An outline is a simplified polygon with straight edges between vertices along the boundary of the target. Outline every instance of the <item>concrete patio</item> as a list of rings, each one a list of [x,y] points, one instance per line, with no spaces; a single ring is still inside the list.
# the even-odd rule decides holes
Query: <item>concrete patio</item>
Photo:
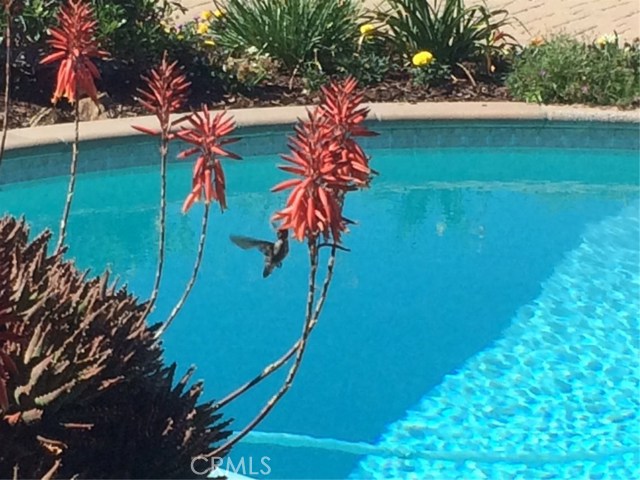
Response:
[[[551,33],[566,33],[591,41],[603,34],[616,32],[621,39],[628,41],[640,36],[640,2],[636,0],[603,0],[597,1],[585,0],[486,0],[486,4],[492,9],[506,9],[513,18],[518,20],[511,26],[511,32],[521,44],[538,35],[547,35]],[[202,10],[215,8],[212,0],[182,0],[182,5],[189,10],[183,18],[192,18],[199,15]],[[362,0],[368,8],[380,4],[382,0]],[[482,3],[482,0],[467,0],[468,5]]]

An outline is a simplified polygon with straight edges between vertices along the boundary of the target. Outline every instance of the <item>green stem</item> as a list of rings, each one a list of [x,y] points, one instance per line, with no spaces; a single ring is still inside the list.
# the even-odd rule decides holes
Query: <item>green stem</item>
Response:
[[[221,408],[249,390],[283,366],[289,360],[293,357],[302,343],[302,339],[299,338],[290,349],[277,360],[269,365],[255,377],[232,392],[214,405],[215,409]],[[309,333],[313,330],[316,325],[326,299],[333,274],[334,269],[336,252],[338,247],[333,244],[327,267],[327,272],[313,316],[309,326]]]
[[[213,457],[221,457],[248,434],[262,421],[289,390],[298,371],[306,348],[313,320],[313,309],[318,260],[318,254],[317,239],[309,240],[310,275],[309,273],[309,286],[305,320],[301,337],[298,343],[295,359],[289,371],[285,380],[279,390],[268,401],[253,420],[249,422],[246,426],[231,439],[206,456]]]
[[[144,315],[145,319],[149,315],[154,306],[158,296],[164,265],[166,237],[166,207],[167,203],[166,196],[166,187],[169,134],[168,127],[165,127],[162,132],[160,151],[161,160],[160,181],[160,216],[159,221],[160,225],[158,253],[158,259],[153,288]]]
[[[75,135],[72,147],[72,157],[70,171],[70,176],[67,194],[60,225],[60,232],[56,250],[56,252],[60,252],[64,245],[67,227],[68,219],[73,199],[77,172],[79,141],[79,99],[75,99],[74,111]]]
[[[209,203],[205,203],[200,236],[196,258],[191,277],[190,278],[182,295],[166,320],[160,327],[156,333],[155,337],[156,339],[160,338],[167,329],[183,307],[196,281],[197,277],[202,261],[206,237],[209,214],[210,207]]]
[[[5,72],[4,106],[3,111],[3,124],[2,137],[0,143],[0,167],[2,162],[5,150],[6,140],[8,129],[8,119],[10,104],[10,94],[11,50],[11,24],[12,22],[11,7],[7,5],[6,10],[6,19],[5,42],[6,51]]]

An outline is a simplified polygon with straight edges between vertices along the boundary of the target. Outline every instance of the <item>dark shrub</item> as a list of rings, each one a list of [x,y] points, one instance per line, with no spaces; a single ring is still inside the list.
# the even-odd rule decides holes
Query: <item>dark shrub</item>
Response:
[[[161,60],[163,51],[168,50],[182,65],[189,65],[190,79],[201,89],[221,89],[221,85],[213,85],[212,77],[219,69],[211,64],[196,41],[178,38],[166,25],[166,21],[178,7],[176,2],[151,0],[87,0],[93,8],[97,22],[97,38],[102,48],[110,53],[110,60],[98,62],[102,78],[99,83],[100,90],[107,91],[110,95],[127,97],[135,91],[140,74],[147,71]],[[47,29],[56,24],[56,15],[60,6],[67,0],[25,0],[15,12],[13,23],[13,45],[12,64],[14,72],[14,95],[19,99],[46,103],[51,96],[50,87],[56,76],[53,67],[39,65],[39,61],[50,49],[45,43]],[[0,35],[4,35],[5,16],[0,16]],[[0,57],[4,63],[4,49],[0,49]]]
[[[214,445],[228,436],[227,426],[210,402],[196,405],[202,390],[201,382],[186,388],[192,370],[173,387],[175,365],[164,367],[162,360],[162,349],[154,339],[154,329],[147,326],[143,317],[145,306],[121,288],[109,284],[107,275],[89,280],[60,255],[47,255],[47,247],[51,234],[47,231],[29,243],[26,223],[5,216],[0,223],[0,374],[0,478],[12,478],[16,467],[19,479],[40,477],[51,471],[59,477],[112,478],[176,478],[195,477],[190,468],[191,457],[211,452]]]

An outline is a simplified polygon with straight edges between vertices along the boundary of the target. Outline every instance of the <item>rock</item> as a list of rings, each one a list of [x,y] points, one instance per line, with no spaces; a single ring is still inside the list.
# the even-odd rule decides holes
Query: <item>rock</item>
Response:
[[[108,94],[104,93],[100,93],[98,96],[98,103],[96,104],[91,98],[87,97],[79,100],[79,115],[80,121],[91,121],[109,118],[105,104],[109,102]]]
[[[107,106],[112,103],[106,93],[100,93],[98,96],[98,105],[92,99],[87,97],[79,100],[79,113],[80,121],[91,121],[109,118]],[[40,111],[29,120],[29,126],[33,127],[37,126],[52,125],[60,122],[60,115],[55,107],[43,107]]]
[[[43,107],[40,111],[29,120],[29,126],[32,127],[46,125],[52,125],[58,122],[59,119],[59,115],[55,107]]]

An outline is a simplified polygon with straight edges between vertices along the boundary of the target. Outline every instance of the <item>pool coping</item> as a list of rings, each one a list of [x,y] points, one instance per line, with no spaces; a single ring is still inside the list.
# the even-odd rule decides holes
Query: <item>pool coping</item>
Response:
[[[410,121],[546,121],[571,122],[600,122],[640,124],[640,110],[623,111],[615,108],[572,106],[541,105],[516,102],[423,102],[421,103],[377,103],[367,104],[371,111],[369,120],[375,122]],[[138,125],[153,129],[158,127],[156,116],[142,116],[82,122],[80,128],[80,137],[81,141],[145,135],[133,129],[131,125]],[[9,130],[5,149],[10,150],[72,142],[74,137],[74,129],[70,123],[45,126]],[[303,117],[308,106],[288,106],[227,110],[234,117],[238,127],[282,126],[294,124],[298,118]]]

